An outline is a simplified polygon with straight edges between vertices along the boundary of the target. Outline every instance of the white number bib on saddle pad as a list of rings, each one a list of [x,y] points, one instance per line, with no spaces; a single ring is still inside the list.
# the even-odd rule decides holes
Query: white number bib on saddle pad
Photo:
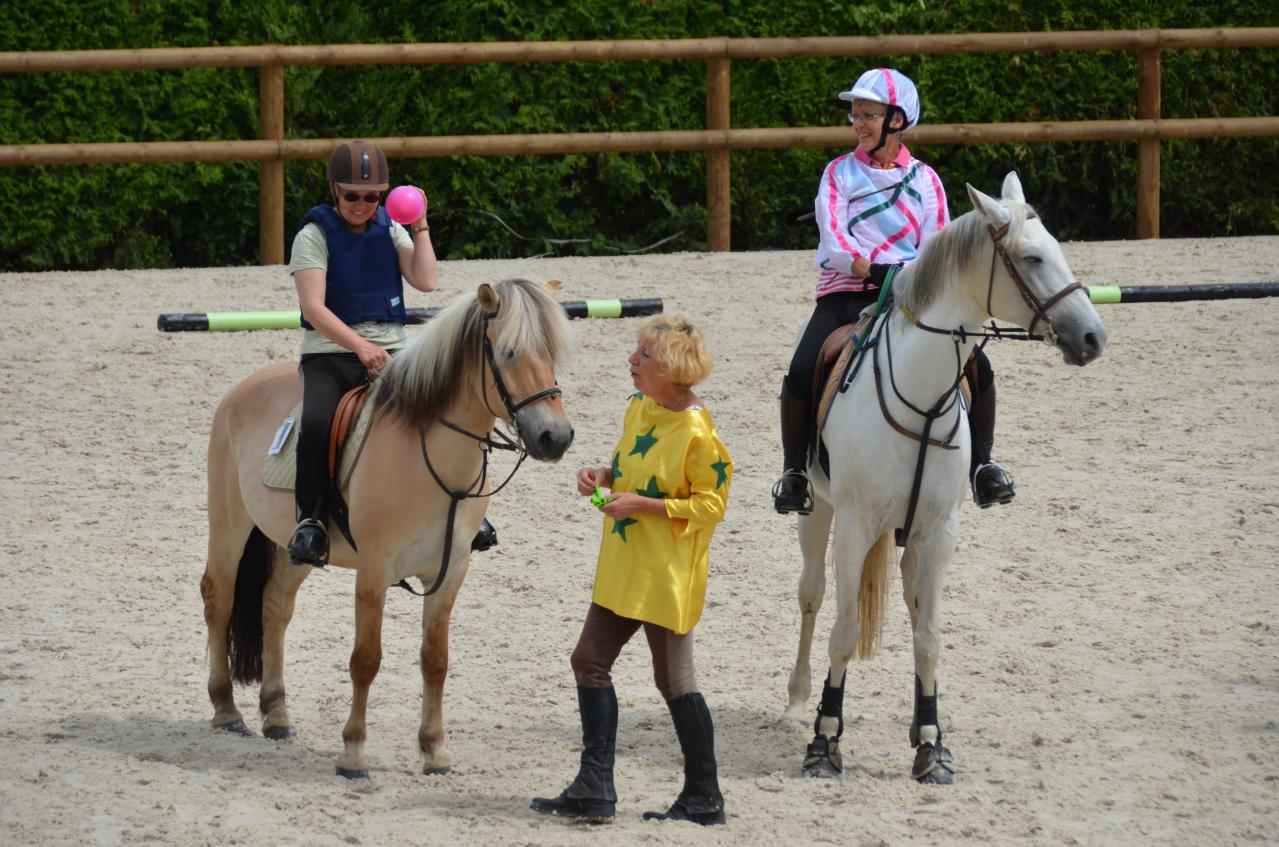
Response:
[[[301,419],[302,406],[300,402],[278,428],[263,463],[262,482],[269,488],[281,490],[294,490],[296,482],[297,422]],[[372,419],[373,402],[366,402],[360,412],[343,447],[338,473],[339,489],[345,489],[367,436]]]

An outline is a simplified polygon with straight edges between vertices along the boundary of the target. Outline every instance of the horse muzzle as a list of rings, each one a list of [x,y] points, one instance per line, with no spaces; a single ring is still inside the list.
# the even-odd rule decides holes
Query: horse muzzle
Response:
[[[1079,323],[1066,327],[1053,326],[1050,337],[1056,347],[1062,351],[1064,363],[1084,367],[1101,356],[1108,338],[1108,333],[1100,321]]]
[[[516,414],[517,426],[525,449],[532,458],[551,463],[559,461],[571,445],[574,438],[574,429],[566,417],[554,414],[547,404],[543,403],[522,410]]]

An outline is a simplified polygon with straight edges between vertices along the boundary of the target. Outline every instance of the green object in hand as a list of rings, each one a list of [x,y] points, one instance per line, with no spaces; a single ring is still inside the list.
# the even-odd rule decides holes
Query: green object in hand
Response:
[[[607,503],[611,502],[612,498],[605,496],[598,485],[594,487],[594,491],[590,498],[591,503],[597,508],[600,508]]]

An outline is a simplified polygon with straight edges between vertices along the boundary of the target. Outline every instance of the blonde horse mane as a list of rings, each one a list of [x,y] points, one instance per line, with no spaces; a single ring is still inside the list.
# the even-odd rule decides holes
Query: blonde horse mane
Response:
[[[473,291],[456,298],[430,321],[425,330],[397,355],[379,377],[375,400],[379,414],[388,414],[421,431],[434,424],[483,371],[484,308]],[[535,356],[559,365],[570,347],[567,315],[543,284],[524,278],[511,278],[492,285],[501,305],[492,320],[494,353],[500,367],[509,357]]]
[[[990,241],[986,233],[987,220],[976,209],[958,217],[926,243],[917,260],[904,267],[894,281],[892,294],[897,300],[917,314],[930,304],[946,286],[954,280],[959,271],[967,266]],[[1027,218],[1035,216],[1035,211],[1030,204],[1004,201],[1011,216],[1008,239],[1013,241]]]

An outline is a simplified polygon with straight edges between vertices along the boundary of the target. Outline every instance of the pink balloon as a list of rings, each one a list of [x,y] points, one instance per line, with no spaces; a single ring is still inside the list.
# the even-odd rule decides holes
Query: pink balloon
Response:
[[[420,218],[424,209],[424,202],[422,194],[415,187],[404,185],[392,189],[387,196],[384,204],[388,214],[394,221],[403,225],[411,224]]]

